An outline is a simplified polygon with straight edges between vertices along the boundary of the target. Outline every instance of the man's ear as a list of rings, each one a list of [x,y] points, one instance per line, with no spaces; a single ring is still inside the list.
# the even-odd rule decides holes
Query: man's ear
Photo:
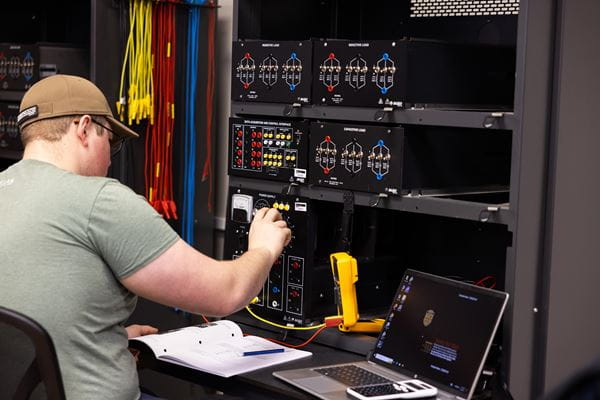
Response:
[[[75,133],[76,137],[80,143],[87,147],[89,138],[88,134],[91,127],[92,121],[90,115],[84,115],[79,118],[79,123],[75,125]]]

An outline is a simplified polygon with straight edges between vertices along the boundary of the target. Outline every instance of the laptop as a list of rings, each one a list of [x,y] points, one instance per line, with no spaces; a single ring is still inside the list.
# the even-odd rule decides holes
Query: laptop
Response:
[[[273,372],[274,376],[322,399],[333,400],[350,398],[346,393],[347,387],[369,385],[417,378],[438,389],[437,399],[471,399],[508,299],[509,294],[409,269],[403,276],[382,329],[373,349],[368,353],[367,361]]]

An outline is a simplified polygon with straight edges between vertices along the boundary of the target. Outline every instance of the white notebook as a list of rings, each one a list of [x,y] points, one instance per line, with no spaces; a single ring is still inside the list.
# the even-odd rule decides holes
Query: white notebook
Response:
[[[205,324],[187,327],[163,333],[148,335],[130,339],[132,341],[144,342],[153,352],[156,358],[168,362],[184,366],[224,377],[228,377],[287,362],[311,356],[310,352],[285,347],[256,336],[244,336],[240,328],[235,322],[227,320],[222,320]],[[268,354],[259,354],[266,351]],[[254,355],[243,355],[249,353]]]

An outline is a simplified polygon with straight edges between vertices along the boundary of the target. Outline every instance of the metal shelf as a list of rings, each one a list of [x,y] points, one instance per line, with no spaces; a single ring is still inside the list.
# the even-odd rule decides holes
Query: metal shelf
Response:
[[[231,108],[232,114],[244,114],[265,116],[307,118],[323,120],[343,120],[367,123],[382,123],[405,124],[474,128],[486,128],[494,130],[513,130],[517,125],[517,121],[512,111],[492,110],[462,110],[429,108],[425,109],[394,109],[387,111],[376,108],[330,106],[309,105],[296,107],[289,104],[232,101]]]
[[[497,204],[478,201],[459,200],[446,196],[393,196],[381,197],[377,194],[353,191],[356,205],[431,215],[468,220],[507,225],[511,232],[514,225],[514,215],[508,204]],[[229,186],[278,193],[294,194],[312,199],[342,203],[344,202],[344,191],[330,188],[311,185],[291,185],[287,183],[239,177],[229,175]]]

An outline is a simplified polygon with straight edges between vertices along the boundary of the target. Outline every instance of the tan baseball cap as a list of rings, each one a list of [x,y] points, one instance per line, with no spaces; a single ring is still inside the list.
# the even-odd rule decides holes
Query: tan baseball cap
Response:
[[[108,121],[113,132],[124,138],[138,137],[138,134],[114,118],[106,98],[99,88],[87,79],[76,76],[58,74],[43,79],[36,83],[25,93],[20,105],[20,111],[16,120],[20,129],[36,121],[57,117],[73,115],[79,115],[104,116]]]

